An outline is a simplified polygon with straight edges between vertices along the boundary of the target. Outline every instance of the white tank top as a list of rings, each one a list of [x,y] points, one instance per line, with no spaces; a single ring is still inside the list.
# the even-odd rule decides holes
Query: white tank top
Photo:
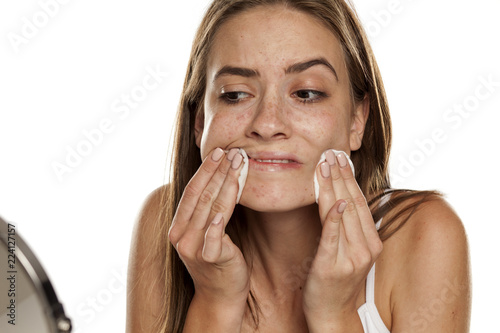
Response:
[[[390,332],[385,325],[381,317],[375,304],[374,292],[375,286],[375,262],[368,274],[366,282],[366,302],[358,308],[358,313],[360,317],[364,331],[366,333],[390,333]],[[383,205],[388,201],[390,197],[390,193],[383,197],[379,205]],[[381,218],[376,224],[377,231],[381,224],[382,220]]]

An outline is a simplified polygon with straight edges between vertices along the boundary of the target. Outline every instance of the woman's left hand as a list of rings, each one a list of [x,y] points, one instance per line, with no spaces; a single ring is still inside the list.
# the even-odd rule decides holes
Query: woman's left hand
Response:
[[[336,330],[343,331],[347,326],[350,332],[362,331],[362,326],[357,313],[356,302],[360,293],[363,289],[364,282],[370,269],[382,250],[383,245],[379,237],[367,202],[356,181],[352,171],[345,156],[341,153],[336,156],[331,150],[326,153],[327,161],[320,164],[316,171],[320,189],[318,202],[322,228],[322,233],[319,245],[305,284],[303,298],[303,309],[311,332]]]

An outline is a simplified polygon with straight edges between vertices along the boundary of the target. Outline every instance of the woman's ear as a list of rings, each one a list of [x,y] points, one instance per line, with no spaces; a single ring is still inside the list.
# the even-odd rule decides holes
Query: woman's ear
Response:
[[[200,149],[202,136],[203,135],[204,125],[204,114],[203,110],[199,110],[196,115],[195,120],[194,128],[195,130],[195,136],[196,144]]]
[[[365,128],[367,120],[369,115],[370,105],[370,99],[368,94],[366,94],[363,100],[356,105],[355,108],[351,127],[350,136],[350,150],[354,151],[358,150],[361,146]]]

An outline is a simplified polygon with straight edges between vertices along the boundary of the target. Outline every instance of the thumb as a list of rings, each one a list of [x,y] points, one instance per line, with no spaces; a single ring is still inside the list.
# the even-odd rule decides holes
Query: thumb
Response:
[[[342,215],[348,203],[344,200],[338,200],[333,206],[328,213],[325,220],[323,227],[317,254],[317,258],[323,258],[330,261],[337,258],[338,251],[341,235],[341,231]]]
[[[232,241],[228,235],[224,233],[223,213],[217,213],[208,228],[205,235],[205,239],[202,252],[202,258],[207,262],[219,265],[229,264],[231,260],[239,254],[242,256],[241,252],[237,246]]]

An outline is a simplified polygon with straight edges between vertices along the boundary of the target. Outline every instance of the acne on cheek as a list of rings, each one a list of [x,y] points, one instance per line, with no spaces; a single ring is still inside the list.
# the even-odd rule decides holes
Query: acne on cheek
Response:
[[[259,198],[263,197],[263,194],[262,194],[265,189],[263,186],[260,186],[260,188],[257,188],[251,185],[250,190],[253,194],[255,197]]]
[[[216,140],[222,144],[227,144],[233,141],[236,137],[236,136],[240,135],[241,129],[245,127],[245,116],[236,116],[238,117],[231,116],[226,113],[215,115],[211,118],[207,128],[206,135],[216,139]]]
[[[308,205],[315,202],[315,194],[313,185],[311,181],[311,186],[305,187],[301,190],[300,188],[296,189],[270,189],[265,185],[254,185],[252,180],[248,180],[246,184],[243,193],[242,200],[239,202],[244,206],[258,210],[261,206],[263,204],[271,209],[278,207],[283,198],[283,193],[292,193],[293,201],[298,200],[299,204]],[[245,200],[245,199],[254,198],[251,200],[258,200],[250,202]],[[264,200],[260,203],[258,202]]]

